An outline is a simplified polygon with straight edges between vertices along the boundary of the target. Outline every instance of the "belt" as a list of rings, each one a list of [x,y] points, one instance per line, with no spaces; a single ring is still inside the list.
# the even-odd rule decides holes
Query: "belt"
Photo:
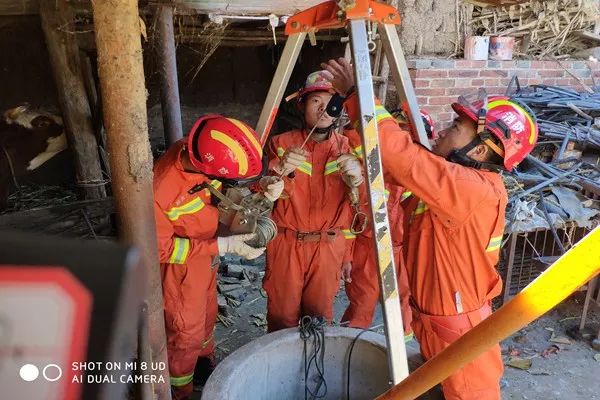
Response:
[[[414,301],[411,301],[411,307],[416,320],[417,318],[426,330],[436,335],[445,342],[449,344],[455,341],[467,331],[471,329],[492,314],[491,306],[488,301],[480,308],[469,312],[456,315],[444,316],[431,315],[423,313],[415,306]]]
[[[334,241],[336,237],[340,235],[340,229],[336,228],[324,231],[315,231],[311,232],[301,231],[296,231],[291,229],[285,228],[279,228],[278,231],[279,233],[284,234],[287,232],[291,233],[299,241],[311,242],[328,241]]]

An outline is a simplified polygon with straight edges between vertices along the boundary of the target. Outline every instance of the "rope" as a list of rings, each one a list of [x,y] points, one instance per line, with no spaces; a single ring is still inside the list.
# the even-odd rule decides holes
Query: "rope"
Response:
[[[303,316],[300,322],[300,336],[304,343],[304,361],[305,371],[304,375],[305,389],[304,399],[309,400],[326,398],[327,390],[327,386],[324,374],[324,364],[325,346],[324,327],[327,321],[322,317]],[[315,378],[315,388],[314,393],[309,387],[308,377],[313,363],[317,374]],[[312,340],[312,350],[309,358],[307,348],[308,342]],[[324,389],[320,395],[322,386]]]

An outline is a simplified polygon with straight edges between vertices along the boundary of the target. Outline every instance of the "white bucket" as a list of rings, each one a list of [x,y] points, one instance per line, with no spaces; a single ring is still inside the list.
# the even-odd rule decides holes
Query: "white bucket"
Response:
[[[470,36],[465,39],[464,54],[464,58],[467,60],[488,60],[489,42],[489,37],[485,36]]]

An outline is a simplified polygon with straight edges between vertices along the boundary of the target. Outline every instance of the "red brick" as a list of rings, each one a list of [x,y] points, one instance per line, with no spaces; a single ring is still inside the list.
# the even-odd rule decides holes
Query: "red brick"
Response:
[[[430,85],[433,89],[433,87],[445,88],[450,87],[454,87],[455,83],[455,79],[432,79]]]
[[[520,85],[523,86],[528,86],[529,84],[529,79],[527,78],[523,78],[519,77],[519,81],[518,79]]]
[[[505,69],[514,69],[516,66],[516,64],[514,60],[508,60],[504,61],[501,61],[502,68]]]
[[[462,69],[471,67],[471,60],[457,60],[455,63],[456,68]]]
[[[511,82],[513,78],[511,77],[509,78],[505,78],[499,79],[500,85],[507,85]]]
[[[479,71],[473,70],[450,70],[452,71],[448,71],[448,76],[451,77],[458,77],[469,78],[478,77],[479,75]]]
[[[428,88],[419,88],[415,90],[415,91],[418,96],[440,96],[445,94],[445,89],[441,88],[434,88],[436,89]]]
[[[454,87],[459,88],[470,88],[473,86],[471,78],[460,78],[455,80],[455,84]]]
[[[450,98],[445,96],[441,96],[439,97],[430,97],[428,100],[428,104],[431,105],[446,105],[450,103]]]
[[[543,61],[543,69],[548,70],[555,69],[558,67],[558,63],[555,61]]]
[[[576,87],[580,85],[580,83],[577,79],[571,78],[569,80],[569,86],[573,86]]]
[[[545,85],[555,86],[557,84],[557,80],[553,78],[546,78],[542,80],[542,83]]]
[[[448,77],[448,71],[446,70],[435,70],[431,69],[433,70],[419,70],[417,76],[419,78],[444,78]]]
[[[477,93],[478,87],[471,87],[467,88],[462,87],[458,88],[450,88],[446,89],[446,94],[449,96],[453,96],[455,97],[460,95],[464,95],[473,94]]]
[[[442,113],[447,111],[447,109],[445,106],[441,105],[428,105],[428,106],[424,108],[432,115]]]
[[[532,61],[531,66],[532,69],[544,69],[545,65],[545,62],[541,61]]]
[[[485,85],[486,89],[487,87],[496,86],[500,85],[500,79],[485,79]]]
[[[564,77],[565,72],[562,70],[544,70],[539,72],[539,76],[545,78],[560,78]]]
[[[502,77],[507,77],[509,73],[505,70],[483,70],[481,71],[480,72],[480,76],[483,77],[497,77],[495,78]]]
[[[500,86],[489,86],[491,87],[486,86],[485,88],[487,93],[490,95],[504,95],[504,94],[506,91],[506,87]]]
[[[448,112],[442,112],[444,113],[439,113],[438,112],[437,117],[435,120],[439,122],[447,122],[452,120],[453,114],[454,113]]]
[[[430,80],[428,79],[415,79],[413,83],[415,88],[425,88],[430,86]]]
[[[488,61],[482,60],[475,60],[471,61],[471,68],[480,69],[486,68],[487,62]]]
[[[485,84],[485,80],[483,79],[473,79],[471,82],[472,86],[477,87],[481,87]]]

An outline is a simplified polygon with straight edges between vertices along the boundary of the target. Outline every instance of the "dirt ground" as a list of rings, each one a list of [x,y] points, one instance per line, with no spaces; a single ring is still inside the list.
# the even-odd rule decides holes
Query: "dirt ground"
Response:
[[[583,333],[575,333],[579,324],[583,301],[583,293],[577,293],[563,303],[533,323],[502,342],[502,351],[505,364],[510,360],[527,364],[529,359],[532,365],[526,370],[506,366],[502,386],[502,399],[559,400],[600,400],[600,354],[597,362],[594,356],[600,353],[593,350],[590,344],[593,333],[597,333],[600,326],[600,308],[592,303],[586,327]],[[221,321],[216,324],[217,360],[222,360],[241,346],[266,333],[266,299],[261,291],[261,283],[264,260],[260,259],[253,265],[246,265],[247,275],[242,281],[245,293],[238,297],[243,299],[238,307],[228,306],[226,314],[232,325],[227,327]],[[335,300],[335,322],[338,322],[347,304],[347,298],[342,287]],[[379,307],[372,326],[379,326],[378,330],[383,334],[381,311]],[[221,288],[226,291],[232,280],[221,276]],[[201,399],[198,392],[195,398]],[[236,264],[242,261],[233,260]]]

